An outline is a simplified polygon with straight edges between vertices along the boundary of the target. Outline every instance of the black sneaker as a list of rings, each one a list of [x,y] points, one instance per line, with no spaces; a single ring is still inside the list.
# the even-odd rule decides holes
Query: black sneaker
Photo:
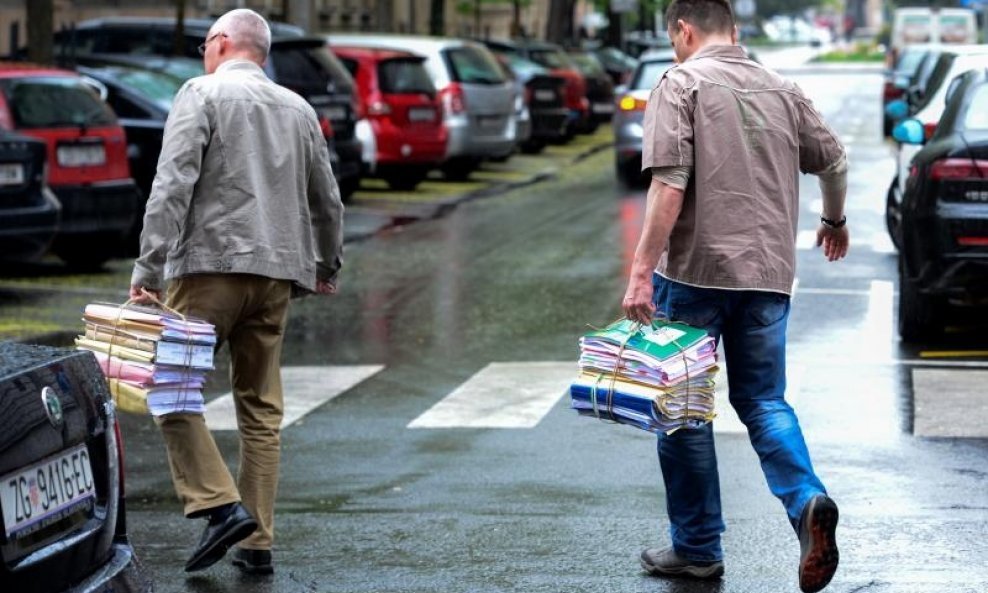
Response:
[[[837,504],[825,495],[817,495],[809,501],[803,510],[798,531],[801,550],[801,556],[799,566],[799,582],[801,590],[805,593],[817,593],[829,584],[838,566],[839,556],[835,535],[839,514]]]
[[[265,575],[273,573],[272,555],[270,550],[260,550],[237,548],[234,553],[232,564],[238,568],[244,573],[254,575]]]
[[[663,549],[646,549],[641,554],[640,560],[642,568],[654,576],[683,576],[701,579],[720,578],[724,573],[724,565],[723,561],[701,562],[688,560],[678,555],[671,546]]]

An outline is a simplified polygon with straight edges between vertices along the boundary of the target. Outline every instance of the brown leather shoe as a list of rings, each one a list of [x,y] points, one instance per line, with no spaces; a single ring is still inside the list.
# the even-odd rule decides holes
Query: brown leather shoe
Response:
[[[801,550],[801,556],[799,566],[799,582],[801,590],[805,593],[817,593],[829,584],[838,566],[839,556],[835,535],[839,514],[837,504],[825,495],[817,495],[808,502],[803,510],[798,531]]]

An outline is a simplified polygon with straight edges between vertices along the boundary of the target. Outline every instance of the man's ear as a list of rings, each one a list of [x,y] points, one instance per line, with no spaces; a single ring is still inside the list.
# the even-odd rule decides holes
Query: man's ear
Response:
[[[738,43],[739,33],[737,25],[734,25],[732,29],[731,40],[732,38],[732,43],[736,45]]]
[[[693,37],[694,31],[692,26],[683,19],[677,19],[677,26],[682,37],[683,41],[687,45],[691,43]]]

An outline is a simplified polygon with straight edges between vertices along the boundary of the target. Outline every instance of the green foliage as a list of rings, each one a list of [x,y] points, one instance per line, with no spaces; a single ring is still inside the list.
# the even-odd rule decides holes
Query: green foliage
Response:
[[[885,54],[872,43],[857,43],[851,48],[834,50],[821,55],[813,60],[817,62],[882,62],[885,58]]]

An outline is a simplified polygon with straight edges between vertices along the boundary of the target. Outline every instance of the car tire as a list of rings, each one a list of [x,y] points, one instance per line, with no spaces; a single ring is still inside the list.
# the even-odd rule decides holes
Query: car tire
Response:
[[[356,192],[360,185],[360,175],[353,175],[338,182],[341,200],[344,203],[349,203],[354,193]]]
[[[885,216],[886,227],[891,240],[897,250],[901,250],[901,205],[895,200],[895,194],[898,183],[897,178],[892,181],[887,193]]]
[[[624,162],[616,161],[615,163],[616,175],[624,187],[631,189],[639,189],[645,186],[645,181],[639,166],[641,160],[637,159],[633,159]]]
[[[898,326],[901,339],[905,342],[921,342],[935,338],[943,332],[939,299],[921,292],[917,283],[906,276],[902,265],[900,262],[899,281]]]
[[[445,162],[440,168],[445,179],[451,181],[466,181],[470,176],[479,166],[479,162],[475,159],[467,157],[456,157]]]
[[[883,117],[883,136],[887,138],[891,137],[895,125],[894,121],[886,117]]]
[[[546,145],[546,141],[539,139],[529,139],[520,144],[520,151],[525,154],[537,154],[543,151]]]
[[[93,235],[77,236],[56,238],[51,250],[73,271],[87,272],[99,271],[108,260],[125,255],[125,237],[118,234],[109,233]]]
[[[390,189],[397,191],[414,191],[419,184],[425,179],[428,173],[427,169],[412,169],[399,172],[390,173],[384,178]]]

